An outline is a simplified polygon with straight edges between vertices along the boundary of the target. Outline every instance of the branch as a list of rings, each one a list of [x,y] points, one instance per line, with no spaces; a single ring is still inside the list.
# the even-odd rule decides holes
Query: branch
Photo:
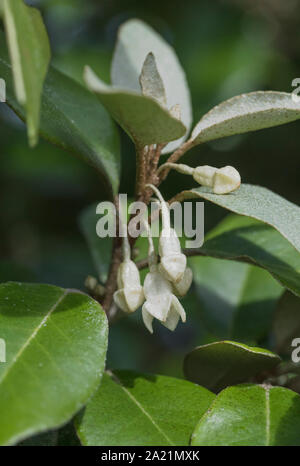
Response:
[[[172,198],[168,201],[169,205],[170,205],[175,202],[182,202],[183,200],[190,199],[197,197],[198,196],[194,196],[190,191],[185,190],[178,193]]]
[[[153,157],[151,161],[150,162],[150,169],[149,171],[150,175],[156,171],[161,154],[162,149],[164,148],[166,144],[157,144],[156,147],[156,149]]]
[[[167,159],[166,163],[174,163],[178,161],[183,155],[195,145],[195,142],[191,139],[190,139],[184,143]],[[170,170],[170,168],[166,167],[160,174],[159,179],[159,183],[161,183],[167,176]]]
[[[113,301],[113,295],[116,289],[117,281],[117,275],[119,266],[122,260],[122,239],[119,235],[118,228],[119,223],[118,218],[119,218],[118,203],[118,196],[115,196],[114,202],[116,209],[116,236],[113,242],[112,257],[111,261],[107,280],[105,286],[106,293],[102,302],[102,306],[106,313],[109,320],[111,316],[110,313],[112,307]]]
[[[136,145],[136,194],[138,198],[139,198],[143,196],[143,188],[145,183],[147,167],[147,160],[150,149],[151,151],[151,146],[140,147]]]

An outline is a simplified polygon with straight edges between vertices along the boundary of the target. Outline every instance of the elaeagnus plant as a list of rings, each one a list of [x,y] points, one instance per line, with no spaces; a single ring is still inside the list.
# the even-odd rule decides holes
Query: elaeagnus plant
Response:
[[[107,204],[113,201],[115,217],[113,238],[96,236],[96,226],[104,205],[87,207],[80,217],[80,224],[98,272],[87,277],[84,290],[64,289],[53,285],[5,282],[0,288],[0,445],[12,445],[37,434],[54,433],[53,445],[65,431],[61,426],[68,422],[75,428],[81,445],[198,445],[300,445],[299,355],[297,351],[297,325],[300,289],[300,208],[266,188],[246,183],[247,173],[241,179],[239,167],[230,166],[230,154],[225,152],[219,167],[210,166],[201,146],[210,141],[284,124],[300,119],[300,105],[289,92],[257,91],[236,96],[214,107],[193,126],[190,94],[185,74],[173,49],[156,31],[138,19],[131,19],[120,26],[111,66],[111,83],[103,82],[88,64],[82,71],[84,83],[79,83],[50,65],[50,48],[47,33],[39,11],[20,0],[3,0],[0,4],[4,30],[0,44],[0,76],[6,83],[6,102],[26,124],[30,146],[36,145],[39,133],[47,140],[81,158],[93,167],[107,189]],[[157,342],[164,330],[159,323],[171,331],[176,345],[181,332],[199,335],[199,345],[184,357],[182,379],[161,375],[147,375],[129,370],[112,370],[106,362],[108,331],[117,321],[120,333],[128,321],[134,330],[126,344],[128,349],[142,343],[137,352],[143,352],[143,341]],[[231,213],[208,234],[200,248],[185,248],[171,219],[170,210],[172,203],[192,199],[214,204]],[[126,154],[120,153],[119,135],[115,122],[126,132],[136,149],[136,171],[129,176],[135,179],[134,200],[148,207],[155,202],[159,231],[158,241],[153,238],[151,213],[146,211],[137,237],[130,231],[130,221],[137,221],[137,214],[120,208],[119,189],[121,165],[126,163]],[[166,197],[166,180],[172,170],[190,179],[191,188]],[[196,168],[180,162],[192,147],[198,159]]]

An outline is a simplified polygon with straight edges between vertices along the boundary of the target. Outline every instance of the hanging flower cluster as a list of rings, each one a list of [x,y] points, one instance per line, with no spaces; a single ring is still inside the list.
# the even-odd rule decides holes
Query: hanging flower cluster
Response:
[[[183,297],[190,288],[192,281],[192,270],[186,266],[186,256],[182,253],[179,240],[175,231],[170,225],[170,215],[168,207],[158,189],[151,185],[147,185],[155,192],[160,202],[162,217],[162,228],[159,240],[159,248],[160,264],[155,250],[148,222],[145,223],[149,243],[148,258],[149,271],[145,279],[143,287],[141,287],[138,269],[134,262],[130,260],[130,249],[128,238],[124,236],[123,247],[123,259],[118,272],[118,289],[114,294],[114,300],[118,307],[125,312],[133,312],[142,305],[142,315],[144,323],[148,330],[153,333],[152,323],[154,318],[158,319],[164,326],[173,331],[181,318],[182,322],[186,322],[186,314],[177,296]]]

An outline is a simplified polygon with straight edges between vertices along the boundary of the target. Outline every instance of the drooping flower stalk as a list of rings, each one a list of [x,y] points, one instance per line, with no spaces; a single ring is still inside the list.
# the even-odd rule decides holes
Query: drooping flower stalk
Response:
[[[175,230],[170,226],[170,214],[169,209],[159,190],[151,184],[146,185],[146,187],[150,187],[159,198],[162,215],[162,228],[159,240],[159,252],[161,259],[161,272],[166,278],[172,282],[179,282],[183,276],[186,266],[186,256],[182,254],[179,240]]]
[[[192,269],[187,266],[182,277],[178,282],[172,282],[172,286],[174,294],[181,297],[185,296],[189,290],[193,280],[193,276]],[[149,242],[148,263],[150,271],[151,269],[151,264],[157,264],[157,256],[154,249],[152,237],[149,236],[150,232],[148,222],[144,222],[145,228],[148,233]],[[159,263],[158,268],[162,275],[165,275],[161,265]],[[150,200],[156,203],[160,204],[158,199],[152,198]]]

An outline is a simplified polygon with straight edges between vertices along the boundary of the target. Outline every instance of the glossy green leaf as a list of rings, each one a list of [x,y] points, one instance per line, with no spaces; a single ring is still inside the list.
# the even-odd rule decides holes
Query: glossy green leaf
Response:
[[[231,341],[221,341],[197,347],[185,356],[184,363],[184,374],[187,379],[211,390],[216,393],[222,390],[228,386],[248,381],[251,378],[262,372],[270,370],[280,363],[280,357],[269,351],[261,348],[254,347]]]
[[[249,132],[280,125],[300,119],[300,103],[293,100],[293,94],[289,93],[269,91],[259,91],[233,97],[210,110],[207,114],[204,115],[194,129],[191,138],[197,144],[237,134]]]
[[[40,132],[43,137],[58,146],[80,157],[97,170],[111,186],[114,193],[118,191],[120,171],[120,149],[118,132],[107,112],[94,95],[79,84],[55,69],[50,67],[43,89],[41,111]],[[0,75],[6,80],[7,88],[7,104],[24,120],[26,115],[21,105],[16,101],[12,87],[12,79],[10,66],[3,38],[0,33]]]
[[[199,251],[200,254],[206,255],[218,258],[242,261],[260,266],[269,272],[285,287],[300,296],[300,256],[291,244],[280,234],[273,228],[269,226],[248,217],[230,215],[206,236],[204,244]],[[191,262],[197,264],[201,260],[197,258],[193,258]]]
[[[238,190],[229,194],[223,195],[212,194],[206,187],[198,188],[187,191],[183,191],[182,198],[202,198],[235,213],[256,219],[271,226],[277,230],[300,252],[300,207],[292,203],[275,193],[263,187],[245,184],[242,184]]]
[[[25,108],[29,142],[32,147],[38,142],[38,134],[40,115],[40,103],[42,90],[50,59],[50,47],[47,32],[42,19],[40,12],[36,9],[26,5],[23,0],[4,0],[3,5],[3,10],[6,34],[11,59],[15,91],[18,101]]]
[[[200,420],[194,432],[191,444],[197,446],[300,446],[300,396],[286,388],[247,384],[227,388],[218,395],[207,412]]]
[[[213,400],[215,396],[204,388],[196,386],[184,380],[157,375],[148,375],[125,371],[115,371],[104,375],[100,388],[82,413],[78,415],[76,425],[81,442],[85,445],[104,446],[104,445],[119,446],[133,445],[152,446],[188,445],[193,430],[198,420],[207,409]]]
[[[196,293],[199,304],[199,311],[206,327],[220,338],[230,338],[240,341],[248,342],[257,341],[266,336],[271,327],[273,314],[279,298],[284,290],[272,276],[266,270],[240,262],[222,260],[209,257],[196,257],[190,261],[193,272]]]
[[[274,345],[278,353],[291,357],[291,354],[293,350],[292,342],[294,338],[300,338],[300,299],[287,291],[277,305],[278,306],[274,316],[273,325],[273,332],[275,340]]]
[[[86,66],[84,77],[87,86],[91,91],[95,93],[101,102],[107,109],[113,117],[127,133],[138,146],[142,147],[149,144],[164,143],[177,139],[185,133],[186,129],[184,125],[154,99],[137,92],[120,88],[116,88],[109,86],[102,82],[90,68]]]
[[[112,248],[112,238],[108,237],[102,238],[98,237],[96,230],[97,221],[101,217],[96,212],[97,204],[92,204],[86,208],[80,213],[79,222],[80,229],[83,234],[86,241],[92,257],[96,271],[102,283],[105,283],[107,276],[111,258]]]
[[[58,426],[69,420],[86,402],[95,391],[100,381],[104,367],[107,345],[107,319],[99,304],[83,293],[48,285],[37,285],[10,282],[0,285],[0,333],[6,344],[6,363],[0,363],[0,445],[12,444],[32,435]]]
[[[189,91],[184,72],[172,47],[155,31],[145,23],[137,19],[131,19],[123,24],[119,29],[118,38],[113,58],[111,73],[112,85],[125,88],[132,91],[140,92],[140,86],[139,79],[144,61],[150,51],[154,54],[157,64],[158,70],[163,82],[167,98],[167,105],[168,109],[179,103],[181,111],[181,119],[188,132],[191,126],[192,116],[191,105]],[[167,145],[164,152],[170,152],[180,145],[184,138]]]

